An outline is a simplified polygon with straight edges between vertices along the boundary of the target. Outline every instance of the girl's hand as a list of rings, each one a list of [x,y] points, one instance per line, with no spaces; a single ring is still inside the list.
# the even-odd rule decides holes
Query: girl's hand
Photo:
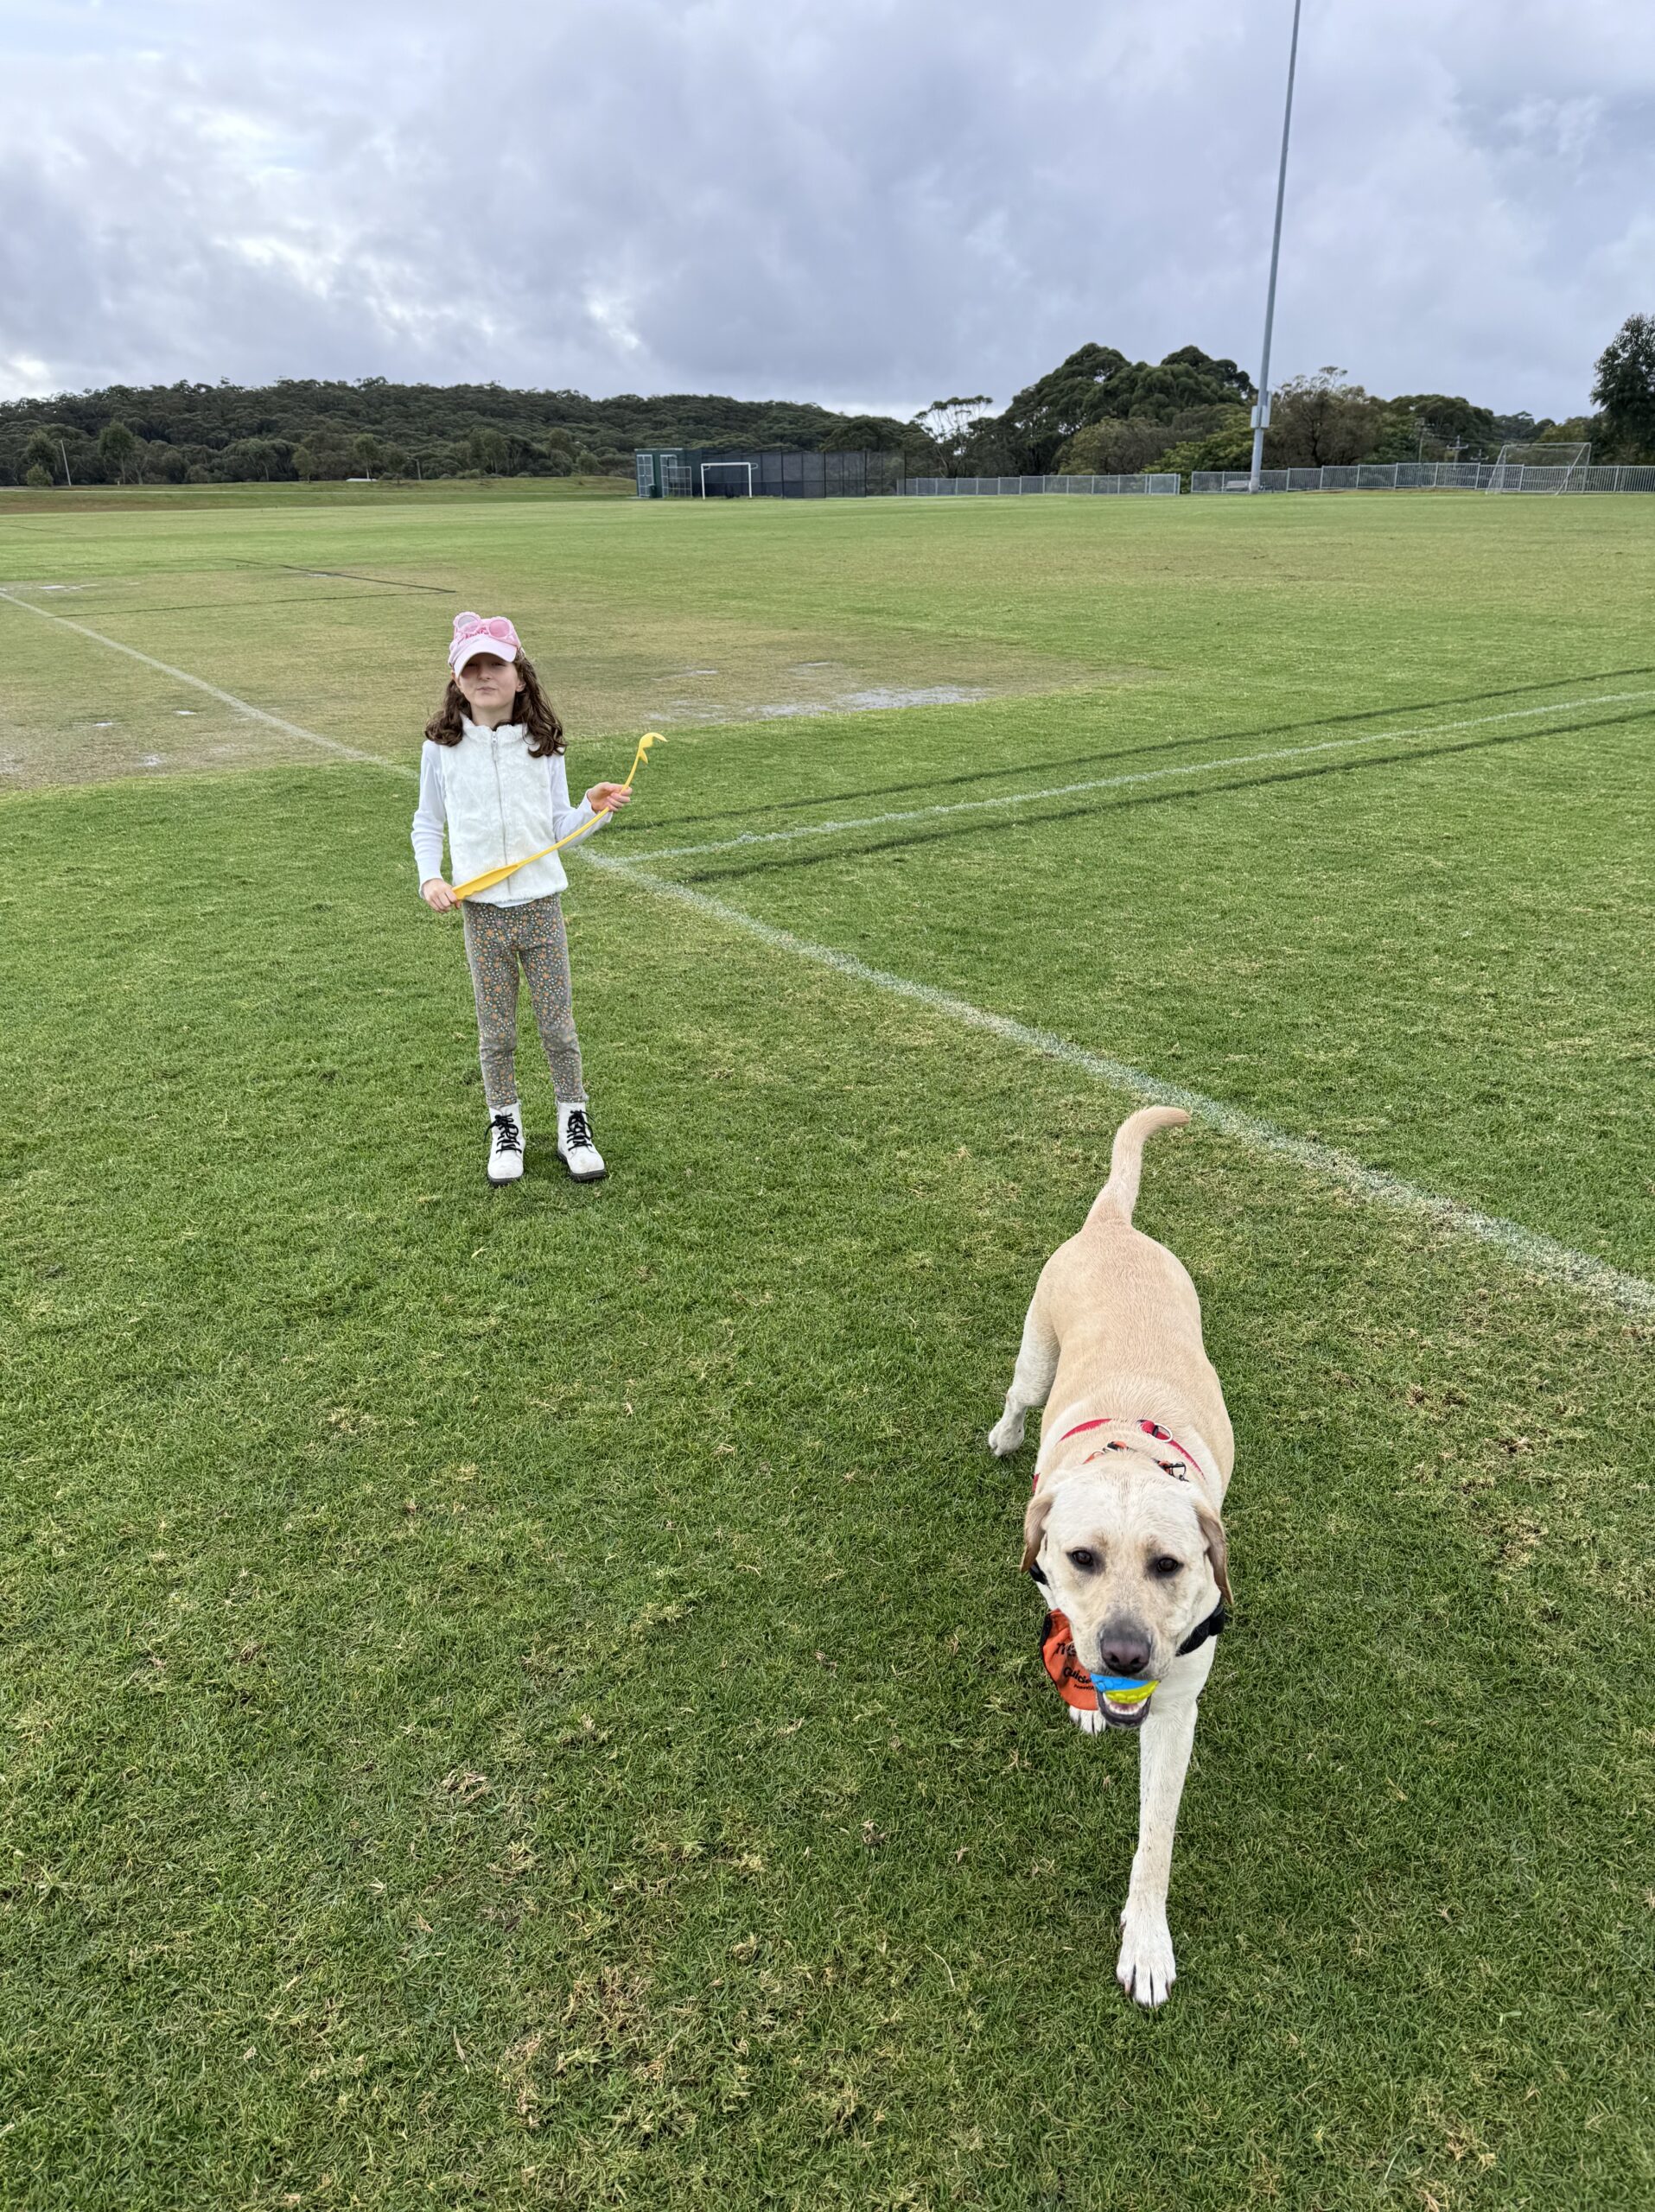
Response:
[[[450,887],[438,875],[425,880],[420,887],[421,896],[433,911],[441,913],[450,910],[459,904]]]
[[[585,795],[586,803],[600,816],[616,810],[630,803],[633,795],[631,786],[623,784],[601,783],[593,786]]]

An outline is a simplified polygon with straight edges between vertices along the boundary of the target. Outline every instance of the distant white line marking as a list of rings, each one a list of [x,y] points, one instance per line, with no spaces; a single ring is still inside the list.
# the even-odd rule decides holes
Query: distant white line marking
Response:
[[[588,853],[589,866],[623,875],[627,880],[760,942],[1022,1048],[1046,1056],[1149,1103],[1180,1105],[1225,1135],[1394,1212],[1429,1218],[1443,1229],[1493,1247],[1538,1276],[1571,1285],[1631,1315],[1655,1314],[1655,1285],[1517,1223],[1485,1213],[1365,1164],[1334,1148],[1293,1135],[1241,1109],[973,1004],[933,986],[876,969],[855,957],[795,936],[692,888],[644,872],[638,863]]]
[[[1438,736],[1520,719],[1571,712],[1580,708],[1655,699],[1655,689],[1601,696],[1411,728],[1385,730],[1254,753],[1123,773],[1024,791],[761,832],[747,832],[730,838],[695,844],[658,848],[613,864],[639,865],[976,811],[983,811],[1247,766],[1264,764],[1376,744]]]
[[[69,629],[215,698],[239,713],[294,738],[345,759],[384,766],[398,765],[310,730],[255,706],[198,677],[181,670],[73,620],[39,607],[11,590],[0,588],[0,597],[41,619]]]
[[[629,882],[781,950],[1072,1067],[1149,1103],[1179,1104],[1232,1138],[1283,1160],[1390,1211],[1429,1218],[1444,1229],[1495,1248],[1536,1274],[1586,1292],[1622,1312],[1641,1316],[1655,1312],[1655,1285],[1514,1222],[1483,1213],[1315,1142],[1299,1138],[1223,1103],[968,1002],[934,987],[879,969],[848,954],[799,938],[696,890],[645,873],[639,863],[577,848],[591,868],[619,874]],[[354,750],[258,709],[209,683],[87,628],[85,634],[309,742],[411,781],[417,778],[412,766]],[[2,588],[0,595],[48,620],[62,621]],[[1655,695],[1618,695],[1622,700]]]

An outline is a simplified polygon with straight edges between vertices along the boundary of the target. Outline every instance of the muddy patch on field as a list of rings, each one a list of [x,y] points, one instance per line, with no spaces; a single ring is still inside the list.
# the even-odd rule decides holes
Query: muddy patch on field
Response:
[[[361,569],[249,561],[212,566],[181,558],[162,573],[83,580],[39,578],[6,587],[31,607],[0,607],[8,680],[0,697],[0,791],[326,760],[329,739],[379,756],[411,759],[443,690],[449,589],[431,575],[377,563]],[[863,631],[785,625],[733,604],[713,608],[628,603],[566,578],[557,588],[510,586],[508,603],[573,741],[631,741],[640,729],[711,728],[913,710],[964,709],[1003,697],[1152,682],[1159,671],[1137,666],[1090,666],[1003,642],[870,621]],[[263,712],[319,734],[317,746],[178,679],[183,671]],[[487,589],[469,588],[466,604],[487,603]]]
[[[996,696],[996,688],[983,683],[863,684],[843,688],[850,672],[837,663],[803,663],[787,671],[792,696],[730,705],[689,696],[676,696],[669,704],[674,718],[691,721],[764,721],[975,703]],[[716,670],[697,672],[716,678]]]
[[[303,761],[316,763],[337,756],[214,704],[201,709],[135,710],[118,715],[80,717],[61,722],[30,718],[0,707],[0,795],[130,779],[220,772],[243,772]]]
[[[749,645],[723,659],[652,674],[646,669],[599,671],[573,653],[563,663],[559,680],[570,705],[565,720],[585,715],[595,729],[608,721],[623,696],[631,695],[630,715],[662,728],[725,725],[973,705],[1000,697],[1139,681],[1153,672],[1137,669],[1089,670],[1014,659],[1009,655],[943,655],[933,639],[884,640],[885,650],[850,658],[797,659]]]

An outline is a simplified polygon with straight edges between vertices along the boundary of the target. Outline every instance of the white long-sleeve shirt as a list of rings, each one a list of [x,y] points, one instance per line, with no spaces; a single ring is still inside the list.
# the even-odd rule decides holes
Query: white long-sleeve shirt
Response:
[[[422,749],[419,798],[412,825],[412,842],[420,884],[441,874],[445,827],[453,880],[458,882],[540,850],[589,823],[603,821],[585,802],[571,805],[563,755],[532,756],[525,727],[512,723],[492,730],[465,720],[460,744],[443,747],[427,740]],[[483,903],[510,906],[563,891],[568,883],[560,855],[551,852],[474,896]]]

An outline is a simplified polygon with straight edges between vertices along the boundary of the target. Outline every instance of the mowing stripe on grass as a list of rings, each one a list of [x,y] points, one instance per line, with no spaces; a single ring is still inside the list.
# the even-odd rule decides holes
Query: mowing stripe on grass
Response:
[[[1246,766],[1270,763],[1350,748],[1436,736],[1521,719],[1566,713],[1582,707],[1655,699],[1655,688],[1582,698],[1411,728],[1382,730],[1295,746],[1123,773],[983,798],[945,803],[761,832],[745,832],[730,838],[692,844],[657,848],[615,865],[641,866],[665,860],[710,855],[742,849],[977,811],[989,810]]]
[[[1177,1104],[1253,1149],[1277,1157],[1386,1210],[1430,1219],[1447,1230],[1489,1245],[1539,1276],[1584,1291],[1622,1312],[1639,1317],[1655,1313],[1655,1286],[1539,1232],[1432,1192],[1318,1142],[1299,1138],[1238,1109],[969,1002],[938,988],[879,969],[849,954],[805,940],[681,883],[649,874],[642,864],[656,854],[631,861],[577,848],[587,866],[609,873],[767,945],[1069,1066],[1148,1103]],[[309,743],[412,781],[418,773],[411,766],[356,750],[269,714],[202,680],[62,617],[52,615],[0,588],[0,596],[113,648]]]
[[[1148,1103],[1180,1106],[1232,1138],[1392,1211],[1429,1219],[1445,1230],[1494,1248],[1534,1274],[1580,1289],[1631,1316],[1655,1315],[1655,1283],[1622,1271],[1544,1234],[1424,1189],[1327,1146],[1296,1136],[1229,1104],[984,1008],[937,988],[877,969],[847,953],[804,939],[685,885],[647,874],[640,863],[587,852],[586,862],[762,943],[1025,1050],[1052,1058]]]
[[[40,618],[60,625],[210,696],[239,713],[294,738],[345,759],[383,766],[394,766],[381,758],[305,728],[255,706],[204,679],[177,668],[72,620],[41,607],[9,589],[0,588],[0,597]]]

